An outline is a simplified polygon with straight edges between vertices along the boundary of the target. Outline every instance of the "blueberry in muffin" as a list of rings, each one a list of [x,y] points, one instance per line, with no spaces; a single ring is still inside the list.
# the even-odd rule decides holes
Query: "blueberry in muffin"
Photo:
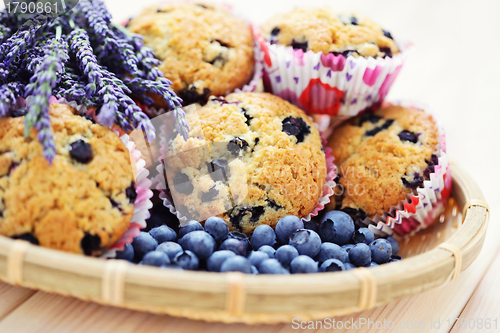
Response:
[[[326,162],[319,134],[312,121],[298,108],[276,96],[263,93],[235,93],[222,98],[211,98],[204,107],[192,105],[186,108],[186,117],[191,129],[187,142],[179,134],[171,140],[165,153],[166,174],[170,192],[177,210],[188,219],[202,221],[212,216],[218,216],[224,219],[231,229],[250,234],[258,225],[265,224],[275,227],[279,219],[287,215],[294,215],[302,218],[312,211],[322,193],[326,175]]]
[[[275,16],[262,27],[262,33],[265,39],[271,44],[278,44],[288,46],[305,51],[321,52],[325,54],[332,53],[336,55],[370,57],[391,57],[400,52],[390,32],[386,30],[371,20],[357,13],[339,14],[328,8],[298,8],[288,13]]]
[[[198,102],[204,103],[210,95],[223,95],[245,85],[250,79],[254,69],[253,36],[249,25],[245,22],[232,16],[225,9],[213,5],[184,2],[172,2],[153,6],[146,9],[138,16],[130,21],[128,28],[133,32],[142,35],[146,45],[152,48],[162,63],[159,67],[167,78],[172,81],[172,88],[183,100],[185,105]],[[155,99],[157,103],[161,103],[160,99]]]
[[[406,108],[402,106],[389,105],[374,112],[367,113],[349,120],[336,129],[328,141],[328,146],[332,148],[332,154],[338,167],[338,175],[335,200],[329,207],[340,209],[349,214],[355,221],[389,213],[392,206],[397,206],[400,201],[405,200],[419,187],[423,185],[424,180],[428,180],[430,173],[434,172],[434,166],[438,164],[438,157],[435,155],[439,140],[438,127],[433,117],[422,110]]]
[[[51,104],[49,111],[57,154],[51,166],[44,157],[41,145],[37,139],[37,132],[33,128],[28,138],[24,136],[24,117],[21,112],[12,117],[0,119],[0,235],[21,239],[50,248],[89,255],[98,255],[117,241],[125,232],[133,216],[136,193],[129,151],[115,133],[76,114],[76,110],[67,105]]]

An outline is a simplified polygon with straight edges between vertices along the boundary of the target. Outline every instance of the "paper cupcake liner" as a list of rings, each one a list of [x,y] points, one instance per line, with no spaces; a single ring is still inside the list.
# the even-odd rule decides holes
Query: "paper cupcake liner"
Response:
[[[165,153],[167,149],[167,139],[164,134],[167,133],[165,125],[163,125],[160,130],[160,152],[159,165],[157,166],[156,187],[160,192],[159,197],[163,202],[164,206],[168,208],[170,212],[178,218],[181,226],[187,225],[188,219],[184,216],[176,209],[172,198],[168,192],[168,185],[165,180],[163,166],[162,162],[165,158]],[[330,197],[334,194],[335,180],[337,176],[335,171],[337,166],[334,163],[334,158],[331,153],[332,149],[328,147],[326,140],[322,139],[322,144],[325,151],[326,165],[327,169],[325,183],[323,186],[322,196],[318,200],[317,204],[309,214],[301,219],[305,221],[310,221],[312,217],[317,216],[325,207],[330,201]]]
[[[370,229],[378,236],[391,236],[395,234],[401,237],[410,236],[430,225],[440,213],[441,207],[450,195],[452,184],[450,165],[448,157],[446,153],[446,139],[444,130],[434,113],[426,106],[422,107],[417,104],[399,101],[387,104],[398,105],[423,110],[427,113],[432,115],[438,127],[438,144],[434,153],[438,158],[438,164],[434,166],[434,172],[430,173],[429,180],[425,180],[422,187],[415,189],[412,194],[408,194],[406,200],[400,201],[399,204],[390,208],[389,212],[385,212],[382,216],[377,215],[372,219],[367,218],[361,222],[362,226],[366,226]]]
[[[325,151],[326,164],[327,170],[326,178],[322,195],[318,200],[318,204],[314,208],[312,212],[301,219],[304,221],[310,221],[312,217],[317,216],[325,207],[331,200],[330,198],[334,193],[334,187],[336,186],[335,179],[337,175],[335,171],[337,167],[334,163],[334,156],[331,154],[332,150],[331,148],[327,146],[327,141],[324,139],[322,139],[322,144]]]
[[[123,236],[113,245],[100,256],[113,259],[116,255],[116,251],[123,250],[125,244],[132,242],[134,237],[140,235],[140,230],[146,228],[146,221],[150,216],[149,210],[153,205],[151,200],[153,193],[150,189],[152,180],[148,179],[149,172],[145,167],[145,162],[141,157],[141,152],[137,150],[134,142],[132,142],[127,134],[123,134],[119,128],[113,128],[114,132],[120,137],[120,139],[130,152],[131,162],[135,163],[134,172],[137,196],[134,206],[134,211],[133,216],[127,229]],[[95,118],[95,110],[86,108],[85,106],[79,105],[75,101],[69,102],[65,98],[59,99],[53,96],[49,100],[50,103],[66,104],[76,109],[81,113],[86,113]]]
[[[153,206],[151,199],[153,197],[153,193],[150,188],[152,184],[151,180],[148,178],[149,174],[149,170],[145,168],[146,162],[141,157],[142,153],[136,149],[135,143],[131,141],[127,134],[120,135],[118,131],[117,133],[120,137],[120,138],[129,151],[131,156],[136,166],[136,181],[135,179],[137,196],[134,206],[134,212],[129,226],[124,235],[102,255],[102,257],[109,258],[116,258],[116,252],[123,250],[125,244],[129,244],[132,243],[133,239],[139,235],[141,230],[146,227],[146,220],[150,218],[150,213],[149,211]]]
[[[268,43],[255,28],[254,34],[263,55],[264,69],[264,87],[274,94],[295,104],[312,114],[324,114],[334,117],[356,116],[362,111],[368,108],[381,103],[387,94],[406,59],[413,43],[407,42],[399,44],[400,52],[392,57],[385,57],[369,58],[338,55],[309,51],[305,52],[282,45]]]

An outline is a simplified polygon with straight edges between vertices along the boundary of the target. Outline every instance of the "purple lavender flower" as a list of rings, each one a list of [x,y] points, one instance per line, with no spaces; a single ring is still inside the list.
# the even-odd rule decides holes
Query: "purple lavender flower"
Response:
[[[100,53],[100,57],[104,57],[112,53],[116,53],[127,71],[131,74],[134,75],[139,72],[137,65],[137,59],[133,51],[133,47],[125,40],[118,38],[111,28],[109,26],[111,16],[104,5],[100,0],[79,0],[78,9],[81,10],[87,19],[90,28],[94,30],[98,43],[102,44],[102,49]]]
[[[38,30],[42,28],[48,22],[49,16],[43,16],[35,17],[27,21],[20,27],[18,31],[14,34],[4,43],[4,47],[8,52],[3,61],[7,67],[21,55],[27,48],[31,47],[37,36]]]
[[[75,29],[68,37],[70,47],[76,58],[81,71],[85,74],[88,80],[87,89],[87,94],[90,95],[96,93],[101,96],[103,104],[99,111],[98,117],[98,121],[106,126],[110,126],[117,121],[117,114],[123,112],[127,120],[132,123],[134,127],[142,128],[150,140],[155,138],[154,128],[149,119],[142,112],[142,111],[127,94],[131,93],[128,87],[112,73],[98,65],[97,59],[94,55],[87,33],[82,29]],[[119,123],[125,123],[121,119]]]
[[[8,116],[11,107],[16,101],[18,97],[22,96],[24,88],[24,85],[18,82],[11,82],[0,86],[0,118]]]
[[[26,87],[26,94],[32,96],[29,103],[27,104],[28,112],[25,117],[25,135],[28,136],[32,127],[35,127],[38,131],[38,138],[44,148],[44,155],[50,163],[54,157],[56,153],[54,140],[50,124],[49,109],[49,99],[52,95],[52,92],[57,83],[58,74],[63,73],[65,62],[69,59],[68,52],[68,47],[65,41],[54,38],[48,43],[43,61],[35,68],[34,75],[31,77],[30,82]]]

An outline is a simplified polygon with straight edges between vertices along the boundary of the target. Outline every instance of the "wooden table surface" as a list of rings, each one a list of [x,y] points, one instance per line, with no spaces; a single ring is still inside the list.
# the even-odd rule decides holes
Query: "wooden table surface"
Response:
[[[308,5],[322,5],[328,3],[339,10],[355,10],[370,16],[398,35],[410,38],[415,42],[416,48],[403,69],[388,99],[410,99],[429,103],[439,115],[447,132],[447,148],[449,153],[479,184],[491,208],[490,226],[485,245],[478,259],[455,280],[445,286],[368,311],[334,319],[344,321],[393,321],[397,327],[390,332],[500,332],[500,254],[500,217],[496,208],[499,201],[500,178],[498,174],[500,158],[497,136],[500,132],[500,102],[497,97],[500,90],[500,67],[497,58],[500,53],[500,20],[496,17],[500,10],[500,2],[488,1],[443,0],[399,1],[395,0],[303,1],[298,0],[276,1],[255,0],[251,1],[224,1],[233,5],[237,13],[260,24],[276,13],[304,3]],[[254,326],[214,324],[103,306],[57,295],[11,286],[0,282],[0,332],[205,332],[293,332],[292,324]],[[137,14],[143,6],[156,2],[150,0],[134,1],[108,0],[106,2],[117,21]],[[386,331],[364,325],[359,332]],[[479,328],[480,323],[486,323],[489,317],[491,328],[484,324]]]

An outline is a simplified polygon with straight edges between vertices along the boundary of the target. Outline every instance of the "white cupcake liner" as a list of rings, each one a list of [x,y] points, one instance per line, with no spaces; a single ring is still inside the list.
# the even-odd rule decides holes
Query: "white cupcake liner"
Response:
[[[146,220],[150,218],[150,213],[149,211],[153,206],[151,199],[154,193],[150,190],[152,183],[148,177],[149,175],[149,170],[145,168],[146,162],[140,158],[142,154],[136,147],[135,143],[131,141],[127,134],[120,135],[119,132],[114,132],[121,137],[120,138],[129,151],[132,158],[136,165],[136,175],[135,180],[137,196],[134,206],[134,212],[129,226],[124,235],[112,246],[104,253],[100,256],[107,258],[116,258],[116,252],[124,249],[125,244],[130,244],[135,237],[139,236],[141,229],[146,228]]]
[[[165,177],[164,167],[162,161],[166,158],[165,153],[167,150],[168,141],[165,135],[168,131],[165,122],[160,129],[160,155],[159,160],[160,162],[157,167],[156,183],[156,187],[160,192],[159,196],[163,203],[169,210],[173,214],[178,218],[181,227],[186,225],[189,220],[176,209],[173,199],[169,193]],[[318,198],[318,202],[311,212],[301,219],[305,221],[310,221],[312,217],[317,216],[325,207],[330,201],[330,197],[334,194],[335,180],[337,176],[336,171],[336,166],[334,163],[334,158],[331,152],[331,148],[327,147],[325,139],[321,140],[325,151],[326,165],[327,169],[325,182],[323,186],[322,196]]]
[[[356,116],[365,109],[381,103],[387,94],[405,61],[413,43],[407,42],[399,44],[400,52],[391,57],[368,58],[328,54],[327,56],[321,52],[316,53],[310,50],[306,52],[281,45],[268,43],[255,28],[254,34],[263,55],[264,69],[264,85],[267,90],[295,104],[310,113],[317,114],[324,114],[334,117]]]
[[[385,212],[382,216],[376,215],[371,219],[367,218],[361,222],[362,226],[366,226],[370,229],[379,237],[396,235],[403,237],[410,236],[430,225],[441,212],[444,207],[444,203],[450,195],[452,184],[450,165],[448,157],[446,153],[446,139],[443,127],[440,124],[434,113],[428,107],[412,103],[398,101],[386,104],[399,105],[411,108],[422,110],[432,116],[438,127],[438,144],[434,153],[438,158],[438,164],[434,166],[434,172],[429,174],[429,180],[425,180],[422,187],[413,190],[413,193],[407,195],[406,200],[400,201],[399,204],[390,208],[389,212]]]
[[[137,196],[134,206],[134,211],[133,216],[127,229],[123,236],[113,245],[100,256],[108,259],[116,257],[116,251],[123,250],[125,244],[132,242],[134,237],[140,235],[140,230],[146,228],[146,221],[150,216],[149,210],[153,205],[151,199],[153,193],[150,189],[152,180],[148,179],[149,172],[145,167],[145,161],[141,158],[141,152],[137,150],[134,142],[132,142],[127,134],[122,134],[120,128],[113,128],[114,132],[120,137],[120,139],[130,152],[131,160],[135,165],[134,172]],[[51,103],[66,104],[76,109],[81,113],[87,113],[95,118],[95,111],[91,109],[89,111],[85,106],[79,105],[75,102],[68,102],[65,98],[59,99],[52,97],[48,100]]]
[[[335,171],[337,166],[334,163],[334,157],[331,153],[332,149],[328,147],[325,139],[322,139],[322,144],[325,151],[326,164],[327,170],[325,182],[323,189],[322,196],[318,200],[318,204],[314,208],[312,212],[301,219],[304,221],[310,221],[312,217],[317,216],[325,207],[331,200],[331,197],[334,193],[334,187],[336,186],[335,179],[337,175]]]

